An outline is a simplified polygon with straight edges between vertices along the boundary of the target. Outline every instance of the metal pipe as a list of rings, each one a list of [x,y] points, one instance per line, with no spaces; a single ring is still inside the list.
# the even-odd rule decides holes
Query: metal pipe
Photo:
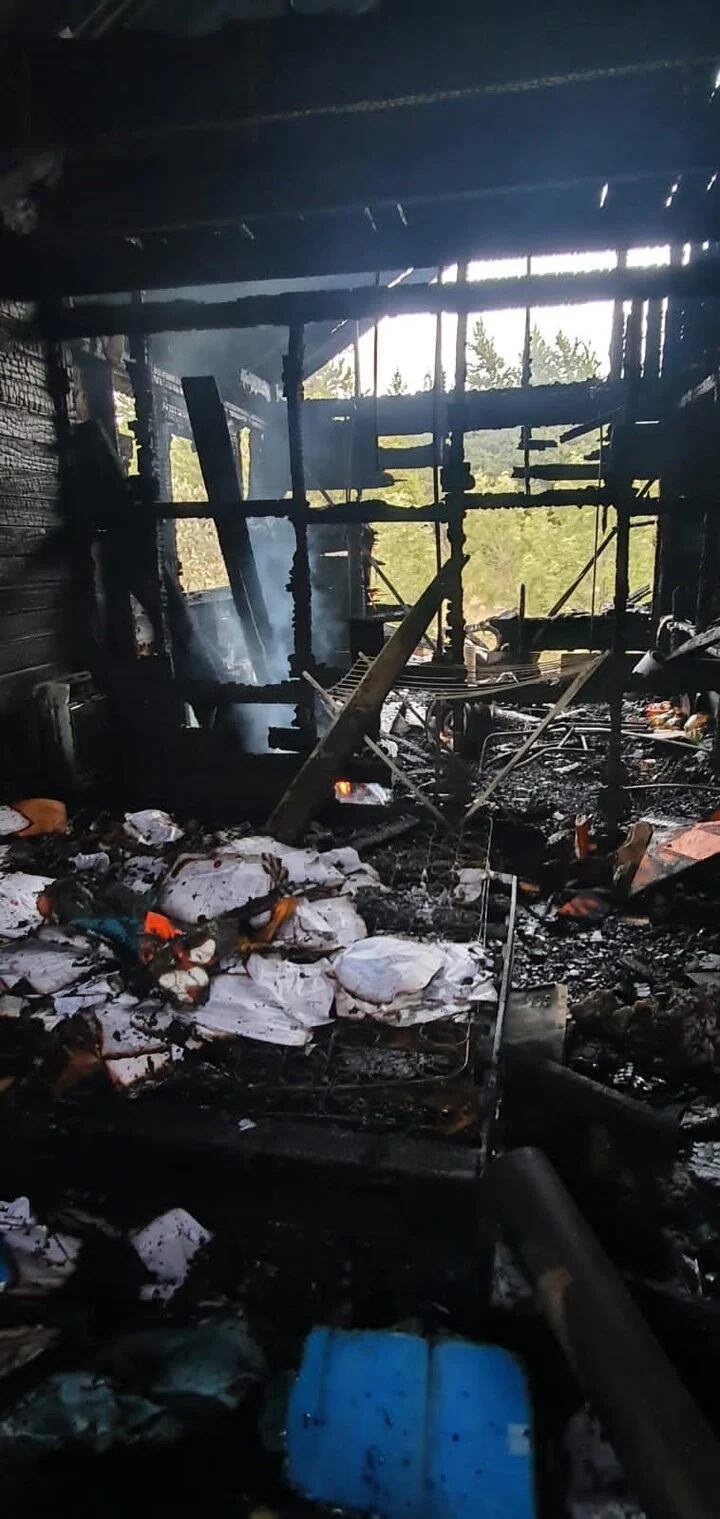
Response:
[[[510,1152],[490,1167],[480,1185],[480,1197],[491,1207],[536,1288],[540,1304],[581,1385],[606,1426],[636,1496],[650,1519],[717,1519],[720,1488],[720,1445],[650,1330],[615,1269],[550,1163],[539,1150],[528,1148]]]
[[[372,319],[405,314],[464,313],[611,300],[643,301],[672,295],[680,301],[693,297],[713,298],[720,289],[720,259],[710,259],[682,266],[642,269],[616,269],[569,275],[535,275],[482,281],[350,288],[281,293],[205,303],[189,300],[147,302],[141,307],[115,302],[90,302],[74,307],[63,307],[51,314],[49,337],[67,339],[118,334],[245,329],[263,325],[290,326],[331,321]]]

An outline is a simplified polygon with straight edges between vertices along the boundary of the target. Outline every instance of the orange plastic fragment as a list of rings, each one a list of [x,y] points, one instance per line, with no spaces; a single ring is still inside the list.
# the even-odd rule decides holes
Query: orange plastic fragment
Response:
[[[168,940],[180,936],[182,931],[165,915],[152,911],[148,911],[145,916],[143,927],[145,933],[164,940]]]
[[[20,838],[52,833],[65,833],[67,828],[67,809],[63,802],[48,798],[32,798],[11,802],[12,808],[28,820],[28,827],[18,831],[13,837]]]

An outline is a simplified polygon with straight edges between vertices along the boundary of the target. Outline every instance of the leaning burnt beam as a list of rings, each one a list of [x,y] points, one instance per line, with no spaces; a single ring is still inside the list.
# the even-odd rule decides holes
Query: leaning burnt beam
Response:
[[[219,544],[227,572],[234,604],[242,625],[249,655],[258,678],[263,681],[268,681],[272,632],[252,547],[241,492],[236,459],[221,398],[213,376],[187,377],[181,381],[208,498],[207,516],[215,521]]]
[[[50,315],[48,336],[55,340],[119,334],[244,329],[264,325],[294,326],[314,322],[373,319],[408,314],[462,313],[615,300],[645,301],[672,297],[679,300],[720,295],[720,259],[707,259],[683,266],[642,269],[621,268],[574,275],[534,275],[481,282],[359,287],[347,289],[290,292],[208,303],[185,300],[146,303],[137,308],[125,303],[91,303],[63,308]]]
[[[299,838],[313,815],[329,797],[332,784],[342,766],[362,740],[372,716],[378,711],[395,681],[453,584],[452,567],[449,562],[424,591],[372,663],[275,808],[268,822],[268,831],[281,842],[292,843]]]

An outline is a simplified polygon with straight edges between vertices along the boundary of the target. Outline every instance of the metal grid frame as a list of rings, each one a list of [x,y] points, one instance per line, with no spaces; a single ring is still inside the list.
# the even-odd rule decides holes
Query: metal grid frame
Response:
[[[447,1088],[467,1082],[468,1097],[481,1092],[493,1067],[493,1049],[502,1025],[509,986],[515,896],[511,888],[506,942],[497,948],[495,975],[498,998],[497,1008],[479,1004],[466,1015],[398,1029],[366,1020],[338,1020],[316,1031],[312,1044],[304,1050],[243,1042],[240,1052],[223,1052],[222,1078],[232,1084],[241,1095],[249,1116],[333,1121],[394,1131],[435,1129],[443,1105],[437,1098]],[[465,847],[461,839],[452,840],[432,829],[428,838],[422,875],[429,879],[435,871],[452,881],[453,867],[461,864]],[[487,900],[491,886],[488,878],[485,899],[479,903],[477,944],[487,947]],[[492,823],[471,848],[475,858],[480,851],[489,862],[492,845]],[[393,854],[396,865],[387,883],[391,894],[402,851]]]

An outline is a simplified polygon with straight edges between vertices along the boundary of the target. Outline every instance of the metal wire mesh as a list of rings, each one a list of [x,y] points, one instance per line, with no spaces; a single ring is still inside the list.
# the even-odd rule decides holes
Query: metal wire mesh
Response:
[[[453,667],[451,673],[446,667],[420,662],[407,664],[394,683],[394,690],[423,693],[434,699],[457,694],[460,688],[481,692],[483,685],[511,684],[536,678],[550,679],[562,674],[559,662],[544,663],[541,668],[535,663],[490,665],[484,668],[481,676],[473,678],[461,666]],[[350,670],[328,692],[334,700],[345,701],[357,687],[372,661],[370,657],[360,654]]]
[[[243,1042],[237,1049],[218,1049],[218,1081],[233,1088],[248,1116],[277,1116],[328,1119],[395,1130],[436,1128],[446,1113],[445,1093],[455,1106],[472,1099],[491,1047],[495,1020],[494,1007],[480,1003],[466,1015],[397,1029],[369,1020],[338,1020],[316,1031],[311,1045],[304,1050]],[[466,859],[489,858],[490,833],[470,844],[448,838],[431,830],[427,838],[389,847],[383,873],[391,901],[404,876],[411,876],[426,893],[430,906],[450,896],[457,870]],[[488,879],[475,916],[477,945],[486,946]],[[493,945],[498,986],[502,970],[502,943]],[[429,923],[427,937],[440,937]]]

